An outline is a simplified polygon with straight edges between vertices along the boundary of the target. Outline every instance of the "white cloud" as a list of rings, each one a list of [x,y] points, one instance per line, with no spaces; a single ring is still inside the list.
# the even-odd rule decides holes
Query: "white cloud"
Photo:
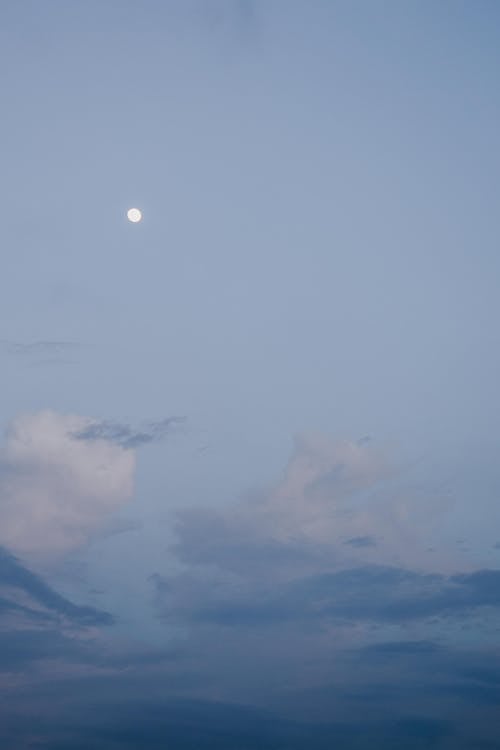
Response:
[[[111,514],[132,498],[135,467],[135,453],[105,439],[88,441],[77,439],[73,436],[89,428],[96,421],[82,416],[61,414],[51,411],[19,416],[10,424],[1,456],[0,481],[0,542],[14,552],[26,558],[50,562],[85,544],[92,535],[106,524]]]

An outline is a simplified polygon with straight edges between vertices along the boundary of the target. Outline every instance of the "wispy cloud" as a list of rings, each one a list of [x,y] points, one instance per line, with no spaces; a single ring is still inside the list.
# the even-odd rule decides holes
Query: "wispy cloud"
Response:
[[[28,366],[57,365],[71,364],[75,361],[74,356],[80,347],[79,343],[74,341],[52,340],[44,340],[29,342],[21,342],[2,339],[0,342],[0,355],[12,358]]]
[[[76,342],[72,341],[62,341],[44,340],[25,343],[6,340],[2,339],[0,342],[0,350],[8,354],[15,356],[22,356],[49,355],[62,354],[75,349],[80,345]]]
[[[154,422],[149,422],[141,428],[135,428],[130,425],[118,422],[106,420],[93,422],[81,430],[75,432],[71,435],[78,440],[87,441],[103,440],[112,442],[124,448],[137,448],[146,444],[162,440],[170,433],[175,426],[186,422],[185,417],[173,416]]]
[[[344,543],[353,547],[359,548],[368,547],[373,547],[377,545],[375,538],[366,534],[365,536],[361,536],[353,537],[345,541]]]

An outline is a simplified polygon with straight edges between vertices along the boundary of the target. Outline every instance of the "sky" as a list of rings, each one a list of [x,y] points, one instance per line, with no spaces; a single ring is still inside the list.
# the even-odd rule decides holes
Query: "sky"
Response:
[[[1,229],[0,322],[0,743],[6,749],[256,750],[436,748],[500,748],[500,473],[498,467],[499,376],[500,6],[493,0],[141,0],[3,0],[0,6],[0,183]],[[126,221],[131,206],[143,211],[141,223]]]

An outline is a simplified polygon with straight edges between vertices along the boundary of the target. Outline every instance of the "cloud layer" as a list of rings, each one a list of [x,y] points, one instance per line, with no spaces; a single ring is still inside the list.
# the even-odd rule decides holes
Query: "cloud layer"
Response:
[[[297,439],[289,462],[280,481],[270,489],[222,507],[181,509],[176,518],[177,541],[171,549],[175,557],[175,572],[159,571],[153,578],[160,619],[184,630],[194,663],[208,685],[222,696],[233,696],[267,705],[276,700],[290,706],[291,696],[315,685],[325,706],[316,713],[325,721],[333,710],[327,697],[333,670],[338,669],[344,680],[349,670],[345,654],[388,643],[440,643],[452,646],[463,643],[467,629],[477,630],[490,640],[500,622],[500,570],[474,569],[463,554],[443,546],[434,553],[428,551],[432,520],[447,508],[448,499],[430,491],[425,498],[400,481],[395,483],[386,459],[370,441],[336,441],[310,434]],[[349,676],[354,693],[360,688],[356,677]],[[379,678],[391,685],[392,676],[379,674]],[[334,690],[337,702],[343,690],[338,685]],[[282,698],[285,684],[288,698]]]
[[[5,747],[94,747],[98,748],[227,747],[282,749],[337,746],[354,750],[371,747],[440,748],[496,747],[500,662],[495,647],[500,617],[500,571],[454,568],[445,552],[435,561],[427,552],[426,526],[417,524],[428,508],[404,489],[393,492],[386,460],[369,442],[332,441],[316,436],[299,437],[282,478],[274,487],[222,507],[184,509],[176,514],[177,541],[164,567],[152,577],[157,615],[166,626],[163,644],[154,648],[112,637],[114,617],[94,607],[77,605],[61,595],[6,550],[0,549],[0,692],[4,697],[5,719],[0,726],[0,739]],[[130,440],[132,428],[48,413],[16,420],[9,433],[4,454],[4,481],[29,474],[62,492],[54,476],[91,488],[95,495],[110,495],[108,484],[85,484],[81,478],[105,457],[111,470],[135,454],[133,448],[115,443]],[[106,512],[77,517],[83,536],[94,533],[115,504],[107,501]],[[470,634],[485,636],[482,647],[470,647]],[[252,709],[236,707],[234,702],[252,705]],[[39,435],[54,436],[45,442]]]

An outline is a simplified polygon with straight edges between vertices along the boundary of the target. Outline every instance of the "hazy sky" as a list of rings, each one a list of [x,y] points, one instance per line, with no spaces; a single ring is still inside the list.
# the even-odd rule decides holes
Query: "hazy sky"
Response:
[[[500,6],[493,0],[141,0],[3,0],[0,5],[1,156],[0,419],[4,432],[0,449],[0,692],[4,700],[2,748],[71,748],[326,748],[495,748],[500,746],[500,523],[498,451],[499,384]],[[142,209],[143,221],[132,225],[125,216],[131,205]]]

